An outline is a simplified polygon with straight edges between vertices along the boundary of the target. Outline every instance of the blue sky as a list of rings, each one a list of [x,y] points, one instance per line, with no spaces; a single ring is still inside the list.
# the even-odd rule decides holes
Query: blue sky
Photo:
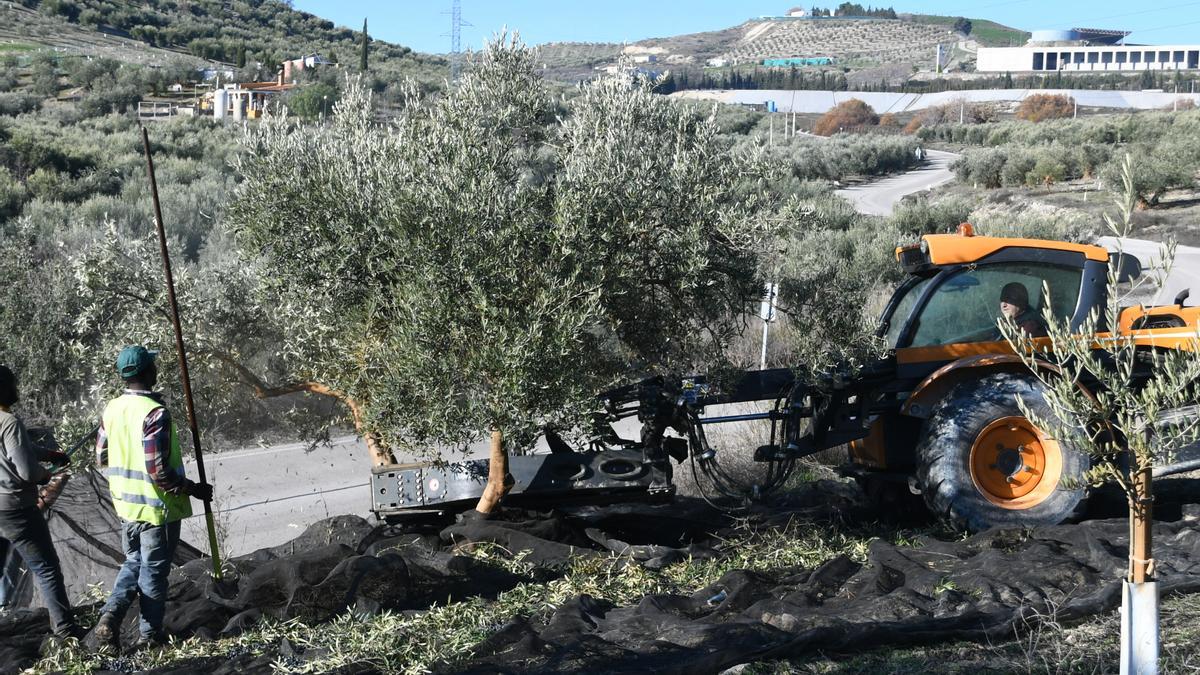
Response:
[[[841,2],[736,1],[700,0],[591,0],[461,0],[463,19],[472,25],[462,27],[462,48],[479,49],[487,38],[504,26],[518,30],[529,45],[557,41],[620,42],[726,28],[760,15],[782,13],[795,4],[832,8]],[[1165,0],[1131,3],[1126,0],[983,0],[976,2],[921,0],[891,4],[884,0],[875,0],[859,4],[891,6],[898,12],[958,15],[989,19],[1021,29],[1086,27],[1132,30],[1129,41],[1150,44],[1200,43],[1200,0]],[[450,0],[293,0],[293,6],[349,27],[360,29],[364,17],[368,17],[371,36],[401,44],[422,52],[444,53],[449,51]]]

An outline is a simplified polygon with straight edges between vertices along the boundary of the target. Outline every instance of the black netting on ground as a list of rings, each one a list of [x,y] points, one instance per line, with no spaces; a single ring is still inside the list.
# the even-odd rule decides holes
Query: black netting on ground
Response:
[[[46,514],[56,551],[63,566],[69,597],[76,599],[83,597],[91,584],[100,583],[109,588],[125,557],[122,543],[121,522],[115,513],[106,478],[93,468],[75,474],[69,479],[60,495]],[[16,581],[16,606],[39,605],[40,599],[32,578],[23,567]],[[202,552],[181,541],[174,558],[178,565],[200,558]]]
[[[747,661],[795,656],[816,650],[843,650],[960,638],[1007,638],[1022,618],[1054,607],[1058,621],[1069,621],[1112,609],[1118,604],[1126,554],[1126,521],[1117,518],[1023,531],[991,531],[957,541],[924,540],[905,546],[874,540],[865,565],[840,556],[814,568],[758,573],[736,570],[690,595],[652,595],[629,607],[581,595],[557,608],[544,623],[519,618],[501,629],[450,670],[476,672],[712,672]],[[697,559],[719,555],[713,544],[731,537],[733,521],[698,501],[683,500],[666,506],[627,505],[544,512],[509,510],[496,519],[465,518],[443,529],[413,530],[373,525],[356,517],[337,517],[315,524],[294,542],[235,559],[230,581],[215,584],[207,575],[207,560],[194,559],[173,571],[167,629],[175,635],[209,638],[240,633],[264,616],[322,622],[346,611],[414,610],[473,596],[490,597],[529,580],[454,551],[467,542],[492,542],[510,551],[527,550],[542,579],[553,576],[567,555],[624,555],[635,564],[658,568],[689,557]],[[1161,589],[1165,593],[1200,591],[1200,538],[1195,507],[1177,507],[1175,521],[1156,525],[1155,548]],[[860,526],[870,515],[851,485],[819,483],[786,504],[762,509],[751,517],[758,527],[782,527],[802,520]],[[0,619],[0,663],[6,673],[32,662],[47,625],[44,610],[24,610]],[[304,656],[284,641],[264,655],[236,654],[180,664],[163,672],[269,672],[272,661],[303,662]],[[136,634],[132,612],[123,631],[128,639]],[[1174,481],[1175,486],[1195,492],[1194,481]]]

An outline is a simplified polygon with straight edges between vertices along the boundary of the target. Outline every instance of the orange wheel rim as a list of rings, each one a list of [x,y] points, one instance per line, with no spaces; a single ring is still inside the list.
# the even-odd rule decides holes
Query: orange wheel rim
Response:
[[[1046,500],[1059,485],[1063,468],[1061,448],[1056,441],[1048,437],[1024,417],[1005,417],[988,424],[977,437],[970,451],[969,466],[972,480],[977,490],[990,502],[1003,508],[1017,510],[1032,508]]]

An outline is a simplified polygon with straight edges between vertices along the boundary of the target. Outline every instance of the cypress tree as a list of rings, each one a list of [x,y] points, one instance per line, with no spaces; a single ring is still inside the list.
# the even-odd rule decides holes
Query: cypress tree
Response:
[[[365,17],[362,32],[362,37],[360,57],[360,70],[365,73],[368,69],[368,43],[367,20]]]

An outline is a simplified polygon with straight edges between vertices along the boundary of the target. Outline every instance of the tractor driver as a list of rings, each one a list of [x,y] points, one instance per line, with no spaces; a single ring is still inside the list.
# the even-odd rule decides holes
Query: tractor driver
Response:
[[[1041,318],[1030,310],[1028,293],[1024,284],[1017,282],[1010,282],[1003,287],[1000,296],[1000,311],[1003,316],[1011,320],[1030,337],[1046,337],[1048,332]]]

